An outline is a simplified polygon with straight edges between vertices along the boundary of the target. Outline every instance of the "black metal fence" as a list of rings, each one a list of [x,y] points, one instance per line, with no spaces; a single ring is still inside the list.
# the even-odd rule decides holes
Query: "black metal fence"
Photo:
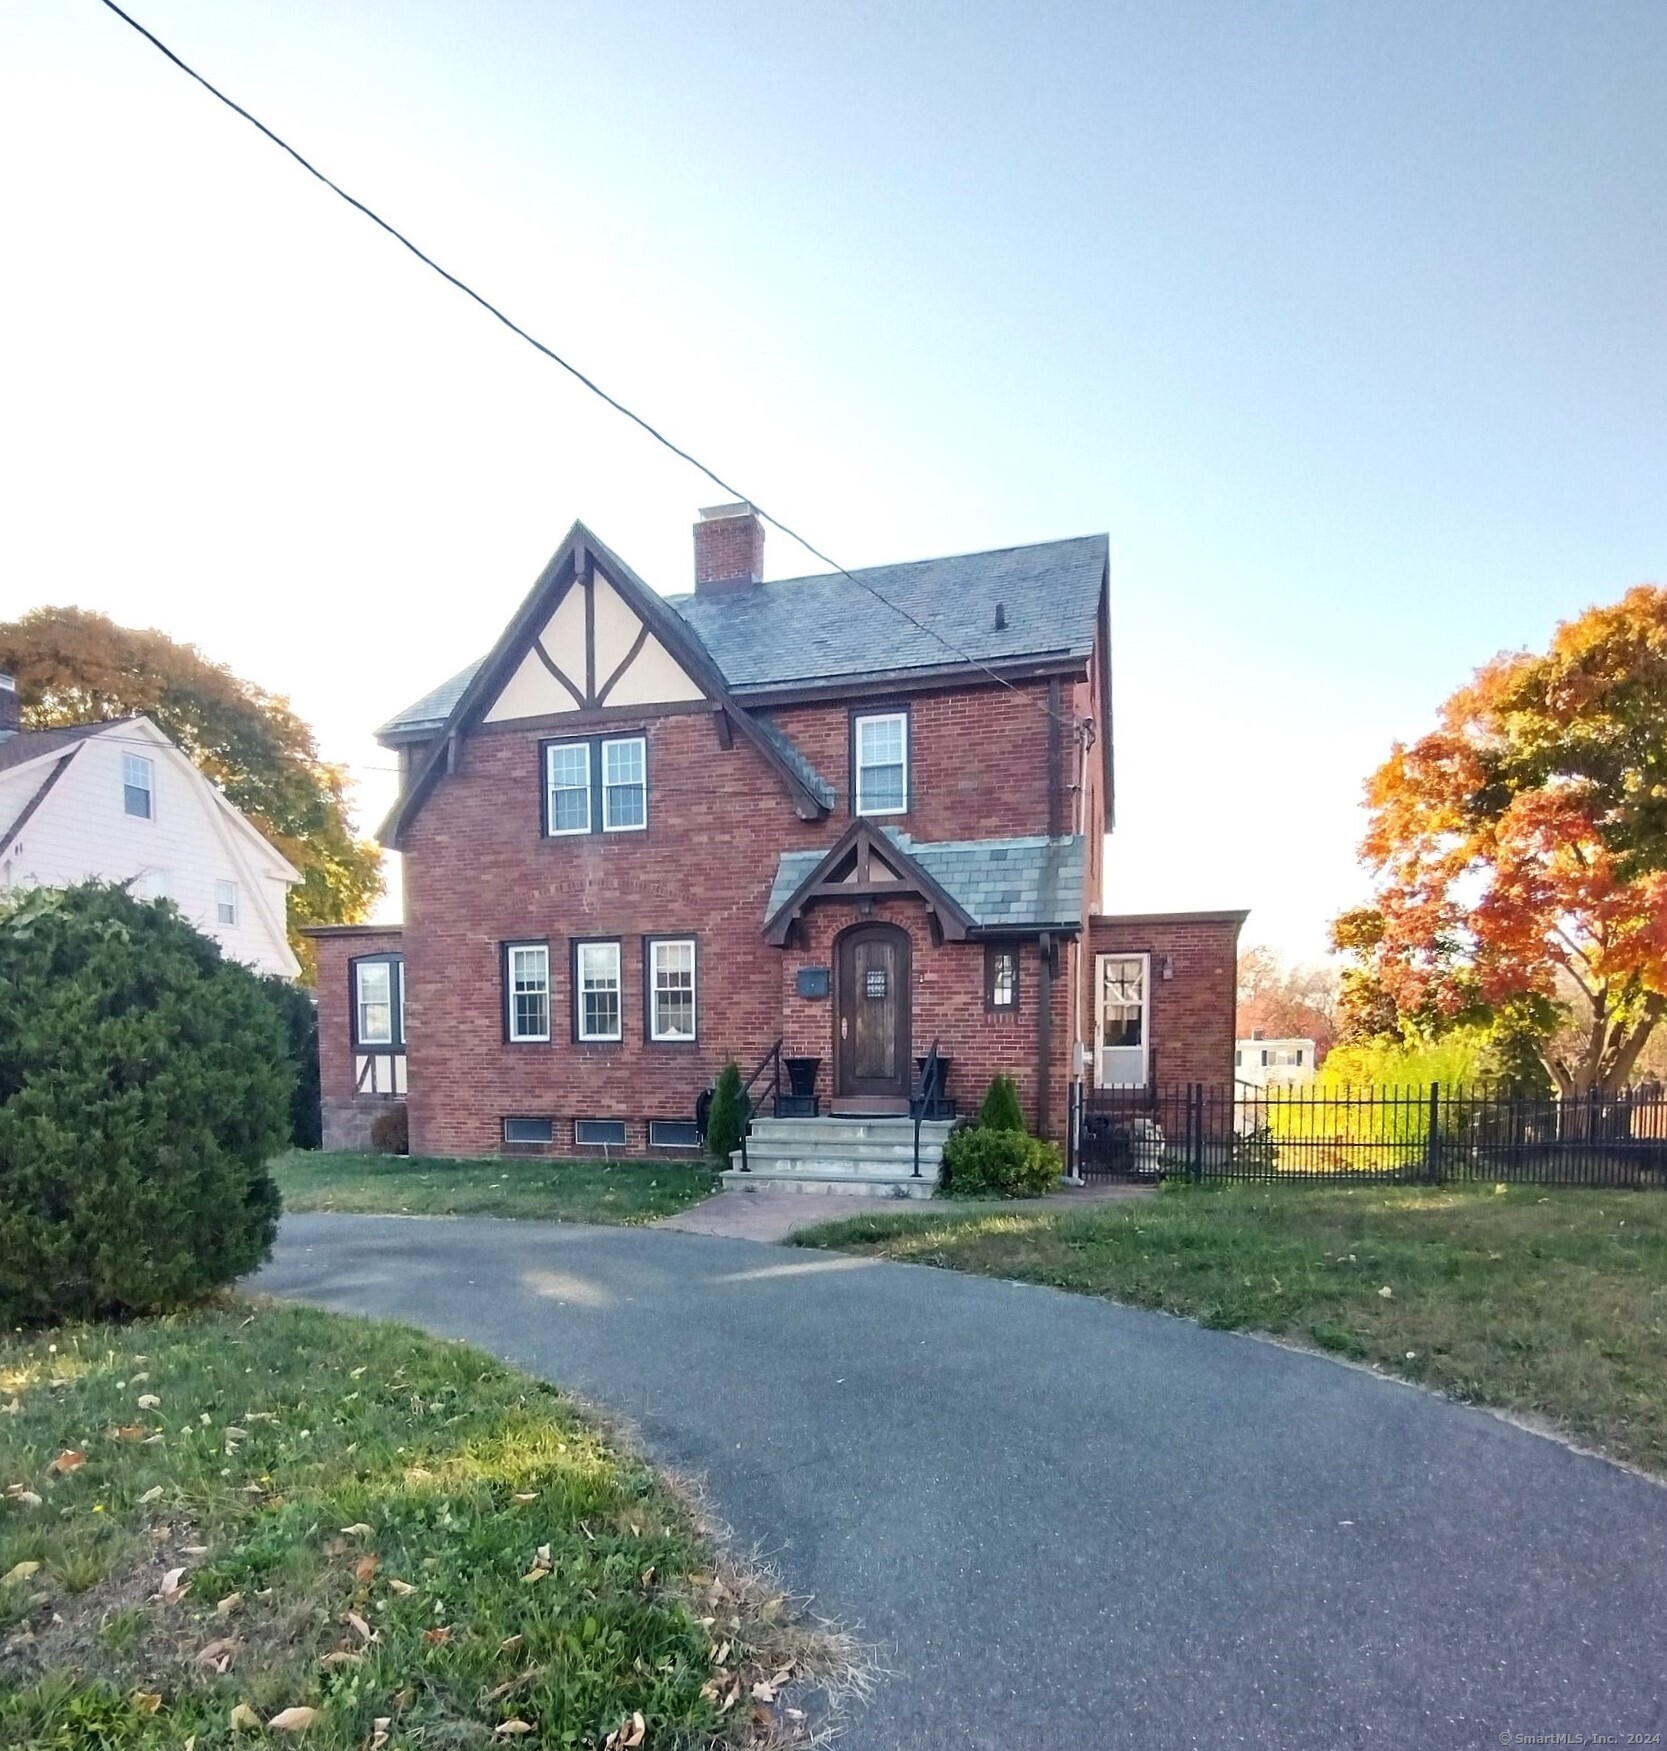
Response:
[[[1403,1087],[1255,1089],[1243,1084],[1195,1084],[1075,1092],[1072,1119],[1073,1162],[1084,1177],[1212,1181],[1483,1182],[1667,1189],[1667,1092],[1657,1085],[1563,1100],[1508,1088]]]

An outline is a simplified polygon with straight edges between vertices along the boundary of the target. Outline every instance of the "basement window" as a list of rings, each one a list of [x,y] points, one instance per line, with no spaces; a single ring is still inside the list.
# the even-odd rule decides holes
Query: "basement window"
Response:
[[[505,1117],[502,1122],[503,1139],[506,1145],[547,1145],[553,1141],[553,1121],[547,1118]]]
[[[624,1120],[578,1119],[574,1125],[574,1141],[577,1146],[623,1146],[627,1139],[626,1124]]]
[[[691,1121],[650,1120],[648,1126],[648,1139],[651,1147],[699,1149],[701,1141],[698,1125]]]

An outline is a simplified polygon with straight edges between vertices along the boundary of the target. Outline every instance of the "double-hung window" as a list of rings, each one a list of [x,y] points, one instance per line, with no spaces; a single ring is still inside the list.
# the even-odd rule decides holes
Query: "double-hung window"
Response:
[[[238,897],[236,884],[230,881],[217,880],[215,884],[216,919],[219,925],[234,926],[238,923]]]
[[[548,945],[541,943],[510,943],[505,948],[507,1038],[513,1043],[546,1042],[550,1040],[550,966]]]
[[[591,744],[587,741],[549,745],[546,749],[546,822],[549,835],[587,834],[592,831],[591,790]]]
[[[636,735],[551,743],[544,749],[545,829],[548,836],[641,831],[647,828],[647,752],[645,736]]]
[[[653,1042],[693,1043],[696,1039],[696,946],[694,938],[650,938],[647,942],[647,967],[649,1039]]]
[[[123,798],[125,814],[142,819],[153,819],[154,773],[153,762],[147,757],[126,753],[122,756],[123,768]]]
[[[856,716],[853,723],[854,811],[857,815],[905,814],[908,804],[908,716],[903,712]]]
[[[579,1041],[620,1041],[623,1037],[621,989],[621,944],[615,941],[578,941],[574,946],[575,1034]]]
[[[393,958],[360,959],[354,963],[355,1005],[355,1043],[361,1047],[394,1046],[402,1042],[399,1027],[399,964]]]

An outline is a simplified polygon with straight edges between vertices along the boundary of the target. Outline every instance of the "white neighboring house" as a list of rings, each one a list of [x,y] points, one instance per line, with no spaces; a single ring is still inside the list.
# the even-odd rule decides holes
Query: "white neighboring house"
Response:
[[[287,890],[301,875],[146,716],[39,731],[17,729],[17,697],[12,677],[0,675],[0,887],[65,886],[90,878],[127,883],[138,898],[170,898],[189,922],[220,943],[227,956],[260,972],[295,977],[300,969],[286,937]]]
[[[1316,1044],[1314,1040],[1303,1038],[1266,1038],[1255,1035],[1235,1042],[1235,1081],[1259,1088],[1307,1086],[1314,1080]]]

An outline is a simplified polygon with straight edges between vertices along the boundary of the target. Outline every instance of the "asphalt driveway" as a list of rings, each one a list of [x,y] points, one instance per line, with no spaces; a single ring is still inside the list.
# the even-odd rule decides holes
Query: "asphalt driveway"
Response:
[[[1170,1747],[1445,1747],[1534,1742],[1530,1735],[1663,1735],[1667,1722],[1667,1490],[1463,1407],[1272,1345],[1036,1287],[678,1232],[552,1224],[315,1215],[286,1218],[275,1257],[254,1288],[460,1336],[628,1415],[658,1458],[706,1476],[717,1509],[802,1592],[877,1647],[887,1675],[844,1742],[862,1748]]]

